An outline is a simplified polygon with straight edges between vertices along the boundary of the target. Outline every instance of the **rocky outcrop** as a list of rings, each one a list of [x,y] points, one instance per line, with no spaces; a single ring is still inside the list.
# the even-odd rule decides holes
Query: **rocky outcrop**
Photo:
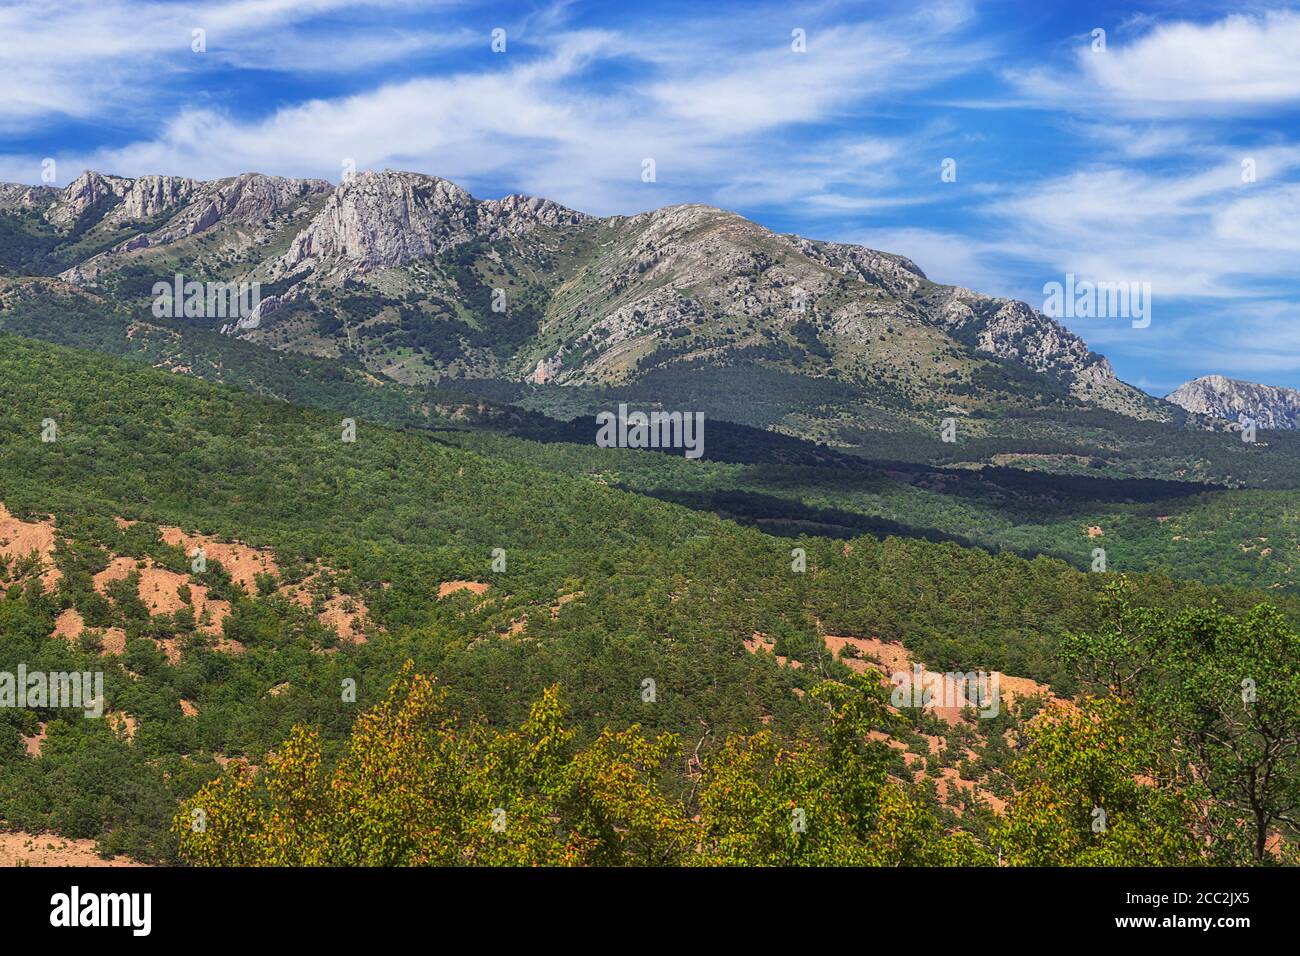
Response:
[[[928,281],[920,268],[906,257],[878,251],[859,245],[812,240],[793,234],[780,236],[804,255],[849,277],[886,290],[896,297],[908,298]]]
[[[151,175],[131,180],[122,197],[122,202],[104,219],[116,223],[139,221],[152,219],[186,202],[201,184],[196,181],[180,177]]]
[[[330,191],[331,185],[323,180],[285,178],[247,172],[237,177],[203,184],[183,209],[156,232],[145,237],[145,245],[154,245],[170,242],[206,231],[220,223],[258,224],[281,214],[295,204]]]
[[[562,357],[557,355],[550,358],[539,359],[533,372],[527,379],[531,384],[545,384],[553,380],[562,368]]]
[[[122,199],[131,187],[133,181],[120,177],[103,175],[93,171],[85,171],[67,186],[46,213],[47,221],[61,228],[70,228],[80,223],[84,217],[104,210]]]
[[[454,183],[424,174],[387,171],[377,173],[366,171],[340,184],[308,227],[297,236],[278,264],[281,273],[296,272],[306,267],[359,272],[397,266],[432,255],[477,238],[494,239],[520,236],[541,226],[578,225],[588,217],[550,201],[514,195],[498,201],[480,202]]]
[[[256,230],[313,198],[328,193],[332,188],[326,180],[290,179],[247,172],[237,177],[207,182],[186,179],[179,177],[147,176],[134,180],[121,180],[120,201],[104,217],[105,225],[118,226],[146,223],[175,212],[152,231],[141,231],[120,242],[108,252],[93,257],[65,271],[60,277],[71,283],[84,284],[96,282],[101,272],[115,268],[120,254],[169,244],[204,232],[222,224],[246,225]]]
[[[3,183],[0,187],[0,211],[21,212],[42,208],[53,202],[61,192],[54,186],[31,186]]]
[[[479,205],[487,228],[494,237],[526,235],[540,226],[554,228],[580,225],[590,220],[588,216],[547,199],[518,195],[511,195],[499,200],[481,201]]]
[[[1259,428],[1274,429],[1300,429],[1300,391],[1227,378],[1220,375],[1209,375],[1185,383],[1168,395],[1166,400],[1194,413],[1244,424],[1253,421]]]
[[[1150,396],[1118,380],[1108,359],[1092,351],[1080,337],[1023,301],[986,296],[961,287],[937,286],[918,297],[930,317],[955,338],[980,350],[1052,377],[1063,383],[1075,398],[1115,411],[1144,418],[1163,419],[1168,415]]]
[[[849,277],[883,290],[896,299],[919,306],[920,314],[957,339],[978,350],[1020,364],[1061,381],[1075,398],[1119,412],[1151,418],[1163,418],[1167,415],[1146,394],[1118,380],[1108,359],[1091,351],[1080,337],[1022,301],[986,296],[964,288],[931,283],[917,265],[905,257],[850,244],[815,241],[788,234],[783,238],[806,256]]]
[[[1091,351],[1084,341],[1051,319],[1021,301],[983,296],[961,287],[949,287],[933,297],[932,315],[955,337],[989,353],[1018,362],[1036,371],[1076,375],[1105,360]]]
[[[362,173],[339,185],[312,222],[295,239],[279,263],[287,271],[297,271],[303,267],[319,267],[337,262],[364,270],[395,266],[442,251],[450,246],[468,241],[478,233],[477,204],[467,192],[446,180],[409,173]]]

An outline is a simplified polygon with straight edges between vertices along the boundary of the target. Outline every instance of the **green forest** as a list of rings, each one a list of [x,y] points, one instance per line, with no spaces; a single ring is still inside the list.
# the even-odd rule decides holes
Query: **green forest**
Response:
[[[124,347],[109,355],[0,332],[0,496],[14,529],[50,528],[48,553],[6,554],[0,567],[0,671],[103,671],[106,720],[52,708],[0,708],[0,819],[7,828],[96,840],[101,851],[164,864],[647,864],[1082,865],[1294,862],[1300,795],[1300,602],[1293,589],[1295,515],[1284,491],[1197,487],[1190,496],[1151,482],[1128,497],[1104,482],[1079,481],[1049,500],[1010,477],[981,476],[981,490],[927,487],[940,462],[912,472],[875,461],[816,463],[807,444],[773,447],[803,463],[702,461],[574,443],[546,420],[451,394],[427,417],[408,391],[369,389],[346,373],[318,380],[311,362],[261,351],[292,395],[172,373]],[[827,635],[878,640],[939,671],[995,671],[1042,686],[1008,701],[995,719],[943,722],[925,708],[889,707],[889,685]],[[210,557],[200,570],[170,528],[257,552],[271,569],[250,578]],[[153,608],[149,582],[182,580],[173,610]],[[71,611],[86,626],[74,640],[55,633]],[[1273,552],[1235,555],[1262,533]],[[1089,569],[1097,545],[1110,556],[1106,571]],[[1006,482],[1002,503],[985,492]]]

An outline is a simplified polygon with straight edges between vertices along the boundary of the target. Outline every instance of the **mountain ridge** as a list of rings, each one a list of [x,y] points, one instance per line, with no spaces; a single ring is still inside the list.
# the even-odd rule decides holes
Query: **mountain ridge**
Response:
[[[775,233],[737,213],[702,204],[667,206],[629,216],[594,217],[543,198],[514,195],[483,201],[449,180],[419,172],[361,172],[338,184],[249,173],[208,182],[173,176],[118,177],[87,171],[63,189],[0,185],[0,215],[37,238],[36,269],[141,308],[158,278],[183,273],[212,280],[261,283],[264,295],[253,314],[213,326],[262,345],[324,358],[354,355],[374,375],[411,385],[460,378],[491,378],[563,386],[604,386],[640,382],[657,369],[706,369],[713,378],[760,367],[803,381],[845,384],[859,391],[868,407],[918,423],[933,423],[941,413],[1071,402],[1148,420],[1171,421],[1172,408],[1119,380],[1109,362],[1073,333],[1026,303],[934,283],[908,258],[866,247]],[[831,414],[812,408],[789,428],[833,435],[864,420],[860,412],[835,412],[841,424],[808,425]]]
[[[1270,429],[1300,429],[1300,390],[1268,385],[1213,374],[1199,377],[1183,384],[1166,396],[1166,400],[1191,412],[1242,424],[1253,421],[1258,427]]]

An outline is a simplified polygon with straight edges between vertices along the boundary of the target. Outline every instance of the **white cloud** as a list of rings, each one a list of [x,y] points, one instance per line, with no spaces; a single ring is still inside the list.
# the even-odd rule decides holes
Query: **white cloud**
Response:
[[[395,81],[356,94],[289,105],[256,120],[232,117],[215,108],[185,108],[171,117],[157,134],[122,147],[59,158],[63,181],[86,166],[120,173],[173,172],[210,178],[249,170],[337,179],[344,158],[354,159],[360,168],[413,168],[455,179],[468,187],[500,182],[595,213],[636,212],[674,202],[713,200],[722,204],[804,202],[809,209],[858,211],[910,202],[894,192],[902,140],[869,135],[847,136],[834,143],[802,136],[802,125],[837,118],[846,110],[885,106],[894,95],[972,68],[982,52],[953,33],[924,34],[926,22],[912,16],[809,30],[809,52],[791,52],[787,34],[767,24],[768,48],[752,53],[754,24],[737,37],[706,23],[672,24],[654,31],[568,30],[546,34],[543,28],[562,19],[563,11],[528,22],[529,43],[473,69]],[[945,32],[960,29],[963,7],[942,7],[936,15]],[[28,182],[40,168],[36,157],[8,157]],[[656,160],[658,182],[640,181],[643,158]],[[613,67],[620,80],[592,82],[593,73]]]
[[[1185,125],[1172,125],[1155,122],[1129,124],[1113,122],[1090,121],[1067,124],[1067,128],[1110,155],[1128,160],[1147,160],[1155,158],[1203,153],[1211,149],[1200,142],[1195,130]]]
[[[1258,293],[1258,282],[1292,283],[1297,227],[1286,216],[1297,208],[1297,187],[1287,179],[1300,170],[1300,146],[1288,146],[1241,152],[1221,151],[1217,161],[1185,170],[1149,171],[1107,164],[1027,186],[1014,196],[991,204],[989,211],[1003,220],[1008,229],[990,245],[1006,254],[1042,264],[1056,277],[1067,271],[1092,280],[1150,281],[1156,294],[1224,297]],[[1256,182],[1243,183],[1241,160],[1247,156],[1256,162]]]
[[[1107,108],[1126,114],[1158,116],[1199,116],[1208,111],[1226,114],[1248,108],[1261,108],[1300,102],[1300,13],[1290,10],[1276,10],[1255,14],[1232,14],[1210,24],[1184,21],[1156,23],[1127,43],[1110,36],[1104,51],[1095,51],[1088,36],[1075,41],[1072,72],[1048,67],[1017,68],[1006,71],[1006,77],[1027,101],[1090,112]],[[1139,26],[1155,23],[1147,18]]]
[[[1290,11],[1271,11],[1258,16],[1232,15],[1212,24],[1174,23],[1158,25],[1131,44],[1108,49],[1103,55],[1081,50],[1077,58],[1081,69],[1098,88],[1119,99],[1131,102],[1182,104],[1274,104],[1300,100],[1300,14]]]
[[[809,31],[806,53],[794,53],[788,44],[774,44],[770,50],[734,57],[704,56],[695,66],[674,71],[675,75],[652,84],[649,91],[664,115],[684,124],[699,126],[724,135],[746,135],[778,125],[807,123],[838,114],[874,95],[902,93],[933,84],[967,68],[981,56],[978,48],[956,51],[947,32],[928,35],[918,32],[914,22],[896,21],[883,30],[880,23],[861,23]],[[677,66],[690,66],[683,56]],[[946,26],[954,30],[961,21]]]
[[[0,59],[5,65],[5,95],[0,100],[0,130],[23,130],[50,116],[95,117],[127,107],[138,110],[167,99],[174,76],[230,67],[341,72],[469,42],[465,34],[431,29],[394,32],[366,21],[367,8],[414,9],[416,0],[225,0],[175,3],[134,0],[67,0],[53,5],[43,0],[16,0],[0,7]],[[316,39],[294,32],[325,16],[345,17],[349,27],[331,32],[325,51]],[[206,53],[192,50],[195,29],[205,31]],[[420,3],[426,10],[443,4]]]
[[[1300,253],[1300,182],[1265,191],[1260,195],[1248,195],[1234,200],[1213,215],[1214,233],[1218,238],[1247,252],[1280,253]]]

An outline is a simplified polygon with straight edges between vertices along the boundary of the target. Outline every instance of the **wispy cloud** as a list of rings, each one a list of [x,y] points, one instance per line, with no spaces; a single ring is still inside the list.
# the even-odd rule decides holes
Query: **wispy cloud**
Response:
[[[1147,17],[1135,24],[1139,32],[1130,39],[1127,30],[1108,38],[1102,48],[1089,35],[1074,39],[1073,71],[1041,67],[1008,69],[1006,76],[1028,100],[1074,108],[1106,107],[1135,115],[1201,115],[1206,109],[1226,112],[1300,102],[1300,14],[1292,10],[1272,10],[1253,14],[1237,13],[1206,23],[1182,21],[1158,22]]]
[[[1296,239],[1300,229],[1286,218],[1296,210],[1297,186],[1291,180],[1300,168],[1300,145],[1247,151],[1221,150],[1218,160],[1178,170],[1139,171],[1127,166],[1104,165],[1036,183],[989,207],[1012,228],[994,244],[1001,251],[1092,279],[1149,281],[1166,295],[1227,296],[1258,293],[1258,283],[1272,281],[1291,283]],[[1244,162],[1253,164],[1254,181],[1244,181]]]
[[[907,15],[807,30],[807,52],[793,50],[789,17],[774,18],[766,48],[752,53],[705,23],[660,25],[658,32],[563,28],[543,37],[543,28],[564,18],[559,14],[529,22],[526,45],[499,56],[487,55],[488,35],[481,36],[485,56],[471,67],[394,81],[345,96],[315,98],[248,119],[214,108],[183,108],[148,139],[65,157],[65,169],[89,165],[128,174],[180,170],[200,176],[229,175],[246,169],[337,178],[345,158],[364,168],[392,166],[423,169],[473,184],[501,180],[593,212],[633,212],[672,201],[733,200],[800,202],[825,210],[861,210],[915,201],[889,193],[902,145],[899,138],[856,136],[812,148],[804,130],[844,117],[887,108],[892,97],[973,68],[983,48],[960,37],[961,9],[943,6],[942,34],[932,33],[934,20]],[[642,182],[642,163],[654,159],[657,182]],[[601,81],[611,68],[619,71],[618,79]]]
[[[428,17],[449,4],[402,2],[398,0],[221,0],[205,3],[145,2],[141,0],[66,0],[55,5],[41,0],[15,0],[0,6],[0,61],[5,64],[5,95],[0,100],[0,131],[25,129],[49,116],[92,117],[124,107],[136,109],[174,101],[178,76],[215,75],[229,68],[340,72],[393,61],[420,51],[443,49],[464,41],[464,34],[427,28],[397,31],[366,19],[366,11],[382,6],[391,11],[413,11],[419,6]],[[327,40],[303,31],[323,19],[333,26]]]

